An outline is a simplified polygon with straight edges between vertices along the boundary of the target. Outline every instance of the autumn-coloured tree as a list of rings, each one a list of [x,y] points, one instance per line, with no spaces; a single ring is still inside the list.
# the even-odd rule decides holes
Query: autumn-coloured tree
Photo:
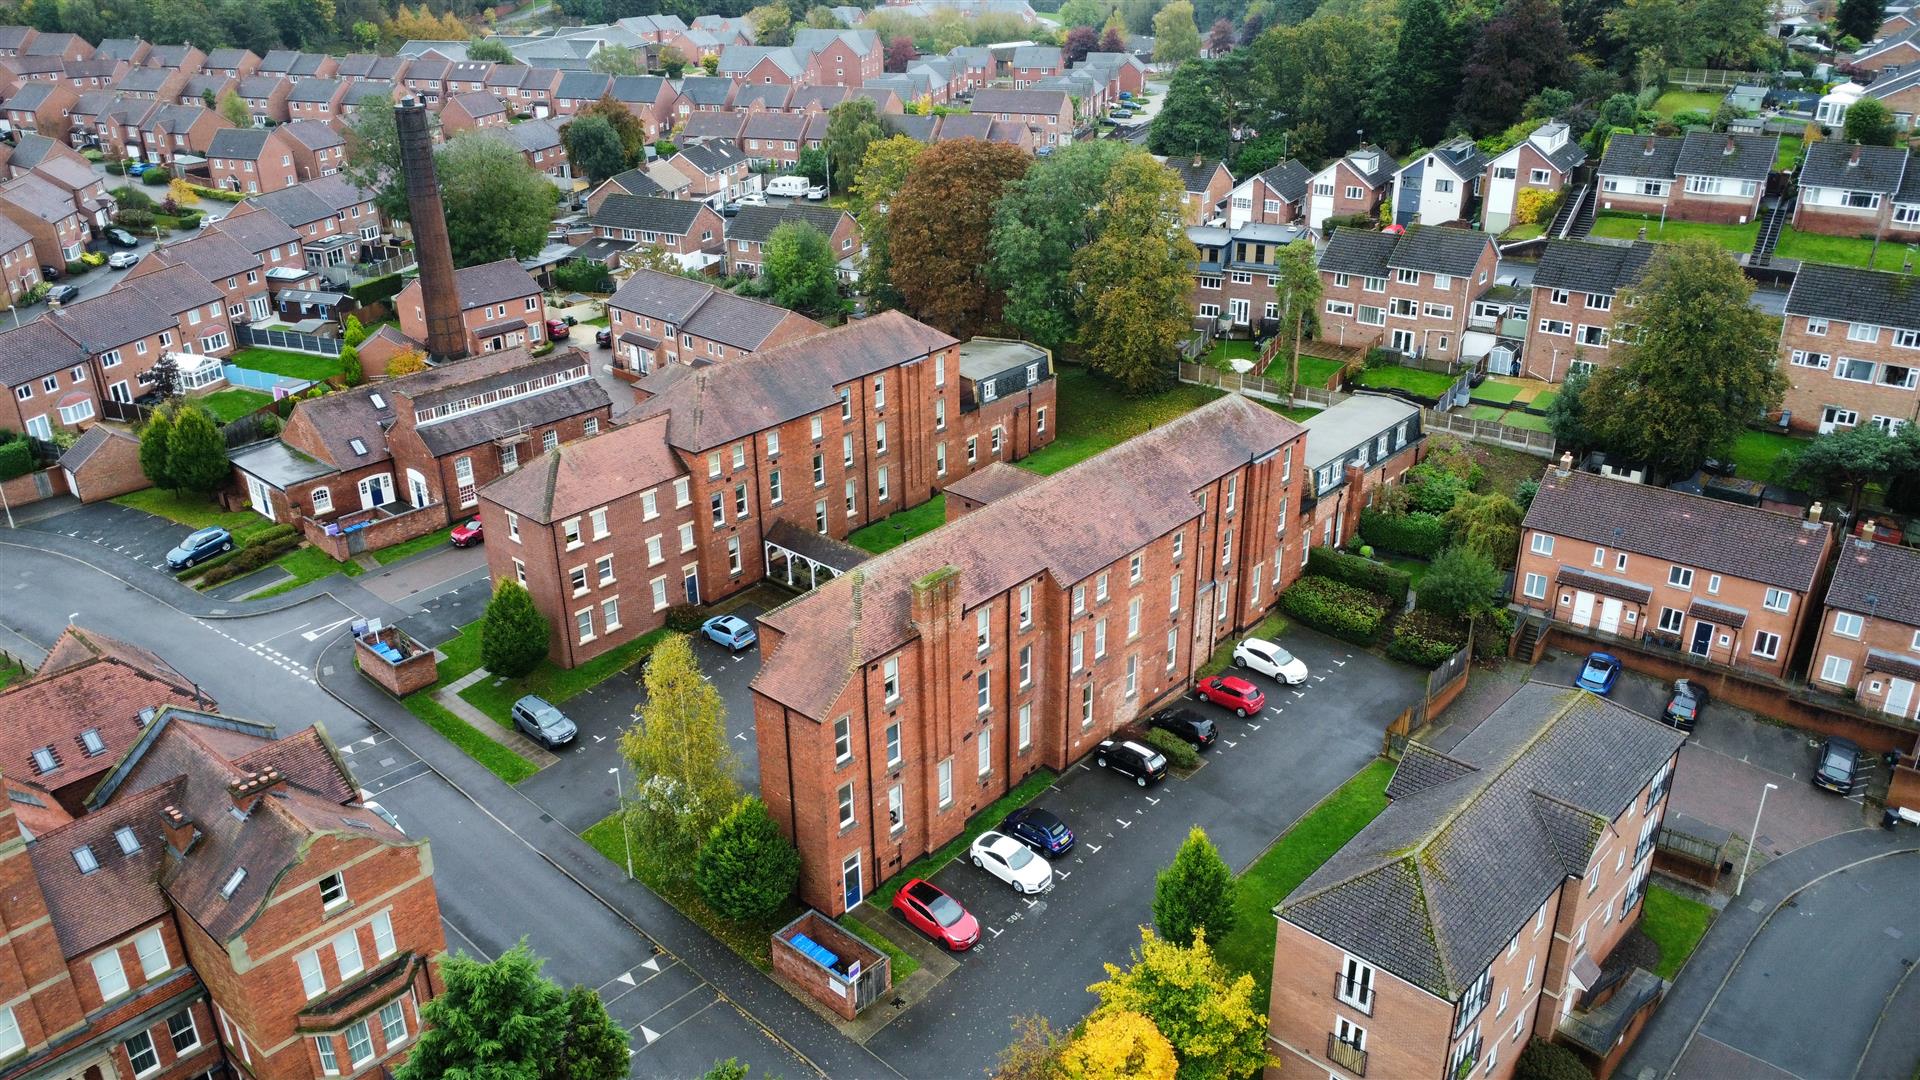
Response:
[[[1066,1080],[1174,1080],[1179,1065],[1173,1047],[1150,1019],[1140,1013],[1126,1010],[1116,1010],[1097,1015],[1088,1022],[1082,1034],[1060,1052],[1058,1063],[1059,1073]]]
[[[1116,380],[1128,393],[1146,393],[1167,381],[1178,342],[1190,324],[1191,268],[1198,255],[1183,229],[1184,186],[1177,175],[1145,153],[1134,153],[1115,165],[1109,177],[1107,199],[1094,213],[1102,220],[1099,237],[1074,257],[1072,280],[1081,325],[1080,342],[1088,365]]]
[[[1109,979],[1087,988],[1101,999],[1095,1018],[1127,1011],[1145,1016],[1171,1042],[1180,1062],[1180,1077],[1196,1080],[1250,1076],[1274,1062],[1266,1048],[1267,1015],[1254,1003],[1254,982],[1249,974],[1230,975],[1214,956],[1203,932],[1196,935],[1192,945],[1183,946],[1157,938],[1152,930],[1143,928],[1141,947],[1132,954],[1132,966],[1124,970],[1111,963],[1104,965]]]
[[[1078,64],[1089,52],[1094,51],[1098,44],[1098,32],[1091,27],[1077,26],[1068,31],[1063,42],[1063,53],[1066,63],[1070,65]]]
[[[884,64],[886,72],[895,73],[905,72],[908,66],[918,55],[912,38],[905,35],[897,35],[887,42],[884,55]]]
[[[1206,43],[1208,54],[1213,57],[1222,56],[1233,48],[1236,40],[1236,32],[1232,23],[1223,17],[1215,20],[1208,32]]]
[[[1104,30],[1100,41],[1099,50],[1104,53],[1123,53],[1127,51],[1123,33],[1118,26],[1109,25]]]
[[[563,144],[569,144],[569,131],[574,122],[596,116],[604,118],[618,135],[628,163],[643,161],[644,149],[647,139],[644,124],[621,102],[608,93],[600,99],[578,110],[570,122],[559,129]]]
[[[396,378],[426,370],[426,356],[421,350],[410,349],[397,354],[388,361],[387,373],[390,378]]]
[[[909,136],[896,135],[870,144],[857,163],[849,190],[853,212],[866,244],[865,259],[861,270],[860,291],[878,307],[897,307],[901,298],[892,283],[889,207],[926,146]],[[829,143],[833,135],[833,116],[830,112]]]
[[[995,206],[1010,183],[1022,177],[1031,159],[1018,147],[975,139],[962,139],[935,145],[920,155],[890,207],[891,279],[909,313],[964,341],[998,322],[1004,298],[988,279],[989,240]]]

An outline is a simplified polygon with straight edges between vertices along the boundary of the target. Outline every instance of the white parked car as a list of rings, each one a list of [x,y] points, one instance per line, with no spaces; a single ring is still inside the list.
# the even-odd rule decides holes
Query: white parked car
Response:
[[[119,251],[111,254],[108,259],[108,266],[113,269],[123,269],[132,267],[138,262],[139,258],[135,253],[128,251]]]
[[[1253,671],[1289,686],[1304,684],[1309,674],[1305,664],[1285,649],[1271,642],[1256,638],[1250,638],[1241,642],[1234,651],[1233,662],[1238,669]]]
[[[1048,861],[1037,856],[1025,845],[1007,835],[994,831],[986,831],[971,844],[970,853],[972,862],[1000,880],[1010,884],[1017,893],[1038,894],[1052,885],[1052,870]]]

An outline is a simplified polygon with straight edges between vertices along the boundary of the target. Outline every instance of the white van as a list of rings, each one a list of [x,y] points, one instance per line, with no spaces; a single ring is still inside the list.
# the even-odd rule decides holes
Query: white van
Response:
[[[766,184],[765,191],[768,195],[791,198],[802,198],[806,196],[810,186],[809,180],[805,176],[791,175],[773,177]]]

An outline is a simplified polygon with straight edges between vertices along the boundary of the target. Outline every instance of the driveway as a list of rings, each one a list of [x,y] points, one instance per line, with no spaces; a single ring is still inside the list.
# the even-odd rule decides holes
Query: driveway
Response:
[[[1145,789],[1082,761],[1035,802],[1066,819],[1079,838],[1074,852],[1056,864],[1056,884],[1042,897],[1022,898],[963,859],[939,871],[933,878],[981,920],[984,943],[959,958],[958,968],[866,1043],[905,1076],[978,1076],[1010,1040],[1009,1018],[1040,1013],[1064,1030],[1083,1017],[1093,1003],[1085,988],[1104,977],[1103,962],[1122,962],[1138,944],[1138,925],[1151,923],[1152,879],[1172,858],[1193,824],[1203,826],[1231,866],[1245,867],[1312,805],[1378,755],[1385,724],[1423,693],[1425,675],[1310,631],[1294,631],[1280,639],[1315,673],[1305,689],[1287,691],[1256,677],[1270,697],[1267,712],[1243,720],[1206,703],[1183,701],[1215,719],[1223,733],[1196,773]]]

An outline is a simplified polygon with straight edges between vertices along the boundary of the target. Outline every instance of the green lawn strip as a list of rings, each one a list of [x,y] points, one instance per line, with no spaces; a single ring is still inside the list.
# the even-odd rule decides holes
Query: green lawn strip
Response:
[[[1758,219],[1743,225],[1728,225],[1668,220],[1663,225],[1657,216],[1616,212],[1602,212],[1597,216],[1591,235],[1597,237],[1631,240],[1637,239],[1640,228],[1646,227],[1648,240],[1671,243],[1696,238],[1707,239],[1735,253],[1750,253],[1758,236],[1759,224]]]
[[[1455,379],[1445,374],[1398,366],[1383,366],[1363,370],[1357,380],[1361,386],[1378,389],[1400,389],[1416,395],[1432,398],[1440,398],[1453,384]]]
[[[1641,928],[1660,950],[1660,962],[1655,974],[1664,979],[1672,980],[1705,933],[1714,913],[1710,906],[1686,897],[1661,886],[1653,885],[1646,890]]]
[[[0,659],[0,689],[4,689],[13,683],[21,681],[31,676],[32,670]]]
[[[1230,638],[1223,642],[1195,673],[1196,679],[1218,674],[1230,665],[1233,652],[1242,638]],[[1272,641],[1285,633],[1289,625],[1288,620],[1276,610],[1271,613],[1259,624],[1245,636]]]
[[[1737,475],[1745,479],[1767,482],[1773,481],[1782,455],[1797,451],[1810,440],[1768,431],[1748,430],[1741,433],[1736,439],[1731,452],[1731,457]]]
[[[226,361],[240,368],[265,372],[289,378],[318,382],[343,374],[345,367],[338,357],[311,355],[257,347],[241,350]]]
[[[477,620],[460,629],[457,635],[435,646],[443,657],[437,667],[438,680],[432,689],[440,689],[470,673],[481,665],[481,621]]]
[[[461,697],[505,728],[512,729],[510,707],[522,696],[532,694],[558,705],[641,659],[669,632],[663,628],[646,633],[575,668],[563,669],[546,660],[527,677],[498,681],[492,676],[459,691]]]
[[[269,565],[280,568],[293,576],[291,580],[280,583],[256,595],[251,599],[265,599],[277,596],[314,581],[320,580],[337,573],[350,577],[364,573],[363,568],[353,561],[339,562],[318,548],[304,546],[282,556]]]
[[[1254,978],[1261,1012],[1266,1009],[1273,969],[1275,936],[1272,908],[1378,815],[1386,807],[1385,789],[1395,770],[1393,762],[1381,758],[1368,765],[1301,818],[1242,873],[1236,885],[1235,904],[1238,916],[1234,930],[1215,946],[1215,955],[1232,972],[1246,972]]]
[[[274,523],[250,511],[224,511],[208,499],[192,494],[179,494],[158,488],[151,488],[115,497],[114,502],[165,518],[194,530],[217,526],[227,528],[239,541],[271,527]]]
[[[1507,411],[1496,406],[1480,404],[1481,405],[1470,405],[1466,411],[1469,417],[1478,421],[1499,422],[1505,415]]]
[[[1479,386],[1472,389],[1470,397],[1473,401],[1501,405],[1510,404],[1517,399],[1525,388],[1521,385],[1492,379],[1488,379]]]
[[[1803,136],[1789,134],[1780,136],[1773,171],[1792,171],[1798,166],[1803,147]]]
[[[452,526],[373,552],[374,560],[381,565],[387,565],[411,555],[444,546],[448,544]]]
[[[889,956],[892,983],[897,986],[921,967],[919,962],[889,939],[849,913],[842,915],[839,920],[840,925],[870,946]]]
[[[1511,410],[1504,414],[1501,421],[1504,426],[1536,432],[1551,432],[1551,427],[1547,418],[1519,410]]]
[[[1530,401],[1526,403],[1528,408],[1544,413],[1549,410],[1560,394],[1558,390],[1543,390],[1534,394]]]
[[[260,391],[242,388],[231,388],[211,393],[197,399],[221,424],[230,423],[273,403],[271,395]]]
[[[1054,442],[1016,464],[1044,475],[1055,473],[1145,431],[1164,424],[1221,396],[1221,391],[1209,387],[1181,384],[1147,398],[1130,398],[1083,367],[1063,364],[1056,372],[1059,428]]]
[[[877,908],[888,908],[899,889],[914,878],[930,878],[949,862],[963,854],[976,837],[999,824],[1006,814],[1034,800],[1055,781],[1057,775],[1043,768],[1031,775],[1011,791],[970,818],[962,832],[939,849],[915,860],[882,884],[868,898]]]
[[[1283,406],[1276,403],[1262,401],[1262,404],[1288,418],[1300,423],[1324,410],[1316,407],[1306,406]]]
[[[1420,582],[1429,568],[1429,563],[1418,559],[1403,557],[1386,557],[1376,554],[1376,558],[1385,563],[1408,574],[1410,579],[1410,587],[1416,590]]]
[[[1222,340],[1217,341],[1208,351],[1201,356],[1200,362],[1223,371],[1232,371],[1231,360],[1237,359],[1257,361],[1261,349],[1255,342],[1248,340]]]
[[[1301,356],[1298,362],[1299,385],[1323,390],[1337,374],[1346,366],[1340,362],[1319,357]]]
[[[1669,90],[1661,94],[1655,102],[1653,108],[1660,116],[1669,118],[1682,111],[1700,111],[1712,116],[1724,98],[1722,94],[1706,91]]]
[[[848,538],[848,543],[874,554],[880,554],[934,529],[945,521],[944,491],[918,507],[896,513],[853,532]]]
[[[1544,234],[1547,227],[1551,222],[1537,222],[1512,226],[1500,235],[1499,239],[1510,243],[1538,238]]]
[[[409,711],[483,766],[509,784],[516,784],[539,771],[528,761],[432,700],[426,690],[406,697],[402,703]]]
[[[588,319],[579,320],[579,325],[590,326],[601,328],[605,328],[609,327],[609,318],[604,315]]]
[[[1863,267],[1890,272],[1902,272],[1907,252],[1904,243],[1881,242],[1876,253],[1874,242],[1869,238],[1823,235],[1801,232],[1789,227],[1783,230],[1775,251],[1775,256],[1806,261]]]
[[[763,919],[745,922],[736,922],[722,918],[709,907],[691,880],[670,878],[644,859],[642,850],[636,847],[633,851],[635,877],[734,952],[764,972],[772,970],[770,947],[771,936],[801,913],[802,907],[791,898],[771,915]],[[580,835],[582,839],[617,867],[625,868],[627,861],[627,842],[623,834],[620,814],[616,813],[591,826]]]

